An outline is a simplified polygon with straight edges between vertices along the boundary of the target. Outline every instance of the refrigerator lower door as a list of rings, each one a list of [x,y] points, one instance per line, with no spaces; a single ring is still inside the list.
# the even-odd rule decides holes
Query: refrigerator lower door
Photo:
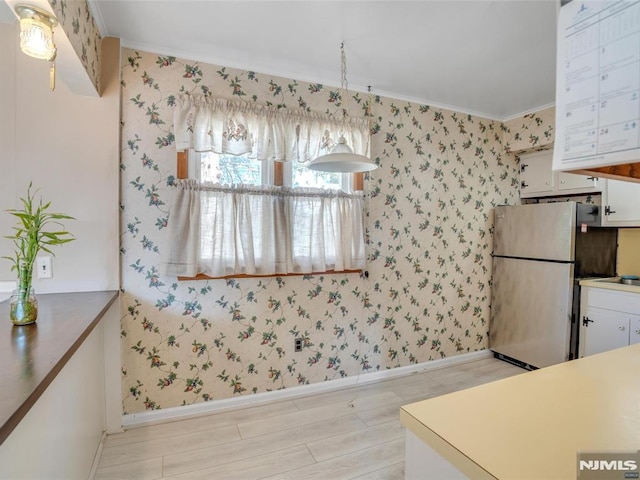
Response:
[[[489,341],[491,350],[538,368],[560,363],[568,359],[569,352],[570,322],[573,280],[573,264],[494,257],[490,332]]]

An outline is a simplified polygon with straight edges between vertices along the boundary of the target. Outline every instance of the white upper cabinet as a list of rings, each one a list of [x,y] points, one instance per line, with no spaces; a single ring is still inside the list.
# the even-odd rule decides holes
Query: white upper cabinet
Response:
[[[522,198],[529,197],[533,197],[541,195],[545,195],[554,190],[554,176],[552,170],[552,154],[547,151],[533,153],[520,156],[520,195]]]
[[[585,193],[596,193],[602,190],[600,179],[572,173],[556,172],[552,171],[553,151],[547,150],[520,155],[520,198],[528,198]]]
[[[557,181],[557,190],[566,193],[577,191],[581,192],[590,191],[600,191],[599,184],[602,181],[598,178],[580,174],[562,172],[558,172]]]
[[[602,202],[603,214],[603,225],[610,226],[640,226],[640,184],[630,182],[608,179],[603,190]]]

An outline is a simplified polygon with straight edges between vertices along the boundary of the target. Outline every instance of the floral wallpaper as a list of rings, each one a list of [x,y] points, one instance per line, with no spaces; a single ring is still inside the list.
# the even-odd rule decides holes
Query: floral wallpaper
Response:
[[[98,93],[101,93],[100,80],[100,69],[101,39],[100,34],[94,19],[90,11],[86,0],[48,0],[60,24],[71,43],[77,55],[80,59]]]
[[[176,152],[172,130],[173,105],[180,92],[192,92],[286,108],[338,113],[342,102],[337,88],[124,49],[122,70],[121,243],[123,298],[123,406],[125,413],[178,406],[292,387],[428,361],[487,348],[488,338],[492,237],[492,206],[518,202],[518,170],[515,156],[505,151],[503,123],[384,97],[374,97],[371,153],[381,167],[369,174],[365,182],[367,201],[368,275],[342,274],[243,279],[182,281],[160,275],[158,267],[170,216],[176,170]],[[352,115],[362,116],[367,95],[352,93]],[[303,339],[303,352],[294,352],[295,338]]]
[[[552,148],[555,135],[555,107],[551,107],[543,110],[525,115],[521,117],[509,120],[503,123],[503,144],[507,152],[511,152],[526,153],[532,151]]]

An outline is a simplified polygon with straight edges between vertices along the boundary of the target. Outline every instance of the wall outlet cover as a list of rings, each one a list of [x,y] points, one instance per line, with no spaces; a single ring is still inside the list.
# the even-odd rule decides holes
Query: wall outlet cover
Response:
[[[42,279],[48,279],[52,278],[52,257],[49,255],[45,255],[36,257],[36,262],[37,278]]]

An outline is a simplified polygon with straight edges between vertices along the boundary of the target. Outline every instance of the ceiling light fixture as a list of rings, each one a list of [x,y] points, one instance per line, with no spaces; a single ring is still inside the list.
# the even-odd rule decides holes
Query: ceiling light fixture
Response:
[[[58,23],[57,19],[52,15],[45,11],[39,8],[27,5],[16,5],[15,10],[20,20],[20,48],[26,54],[32,57],[45,60],[51,62],[50,73],[50,86],[51,90],[55,89],[55,61],[57,50],[53,38],[53,29]]]
[[[356,172],[364,172],[371,171],[379,167],[372,159],[363,155],[355,154],[349,145],[348,145],[344,136],[346,129],[347,119],[349,111],[349,95],[348,91],[346,57],[344,49],[344,43],[341,43],[341,97],[345,104],[342,105],[343,116],[339,139],[333,148],[330,153],[316,158],[309,163],[308,168],[316,171],[349,173]]]

